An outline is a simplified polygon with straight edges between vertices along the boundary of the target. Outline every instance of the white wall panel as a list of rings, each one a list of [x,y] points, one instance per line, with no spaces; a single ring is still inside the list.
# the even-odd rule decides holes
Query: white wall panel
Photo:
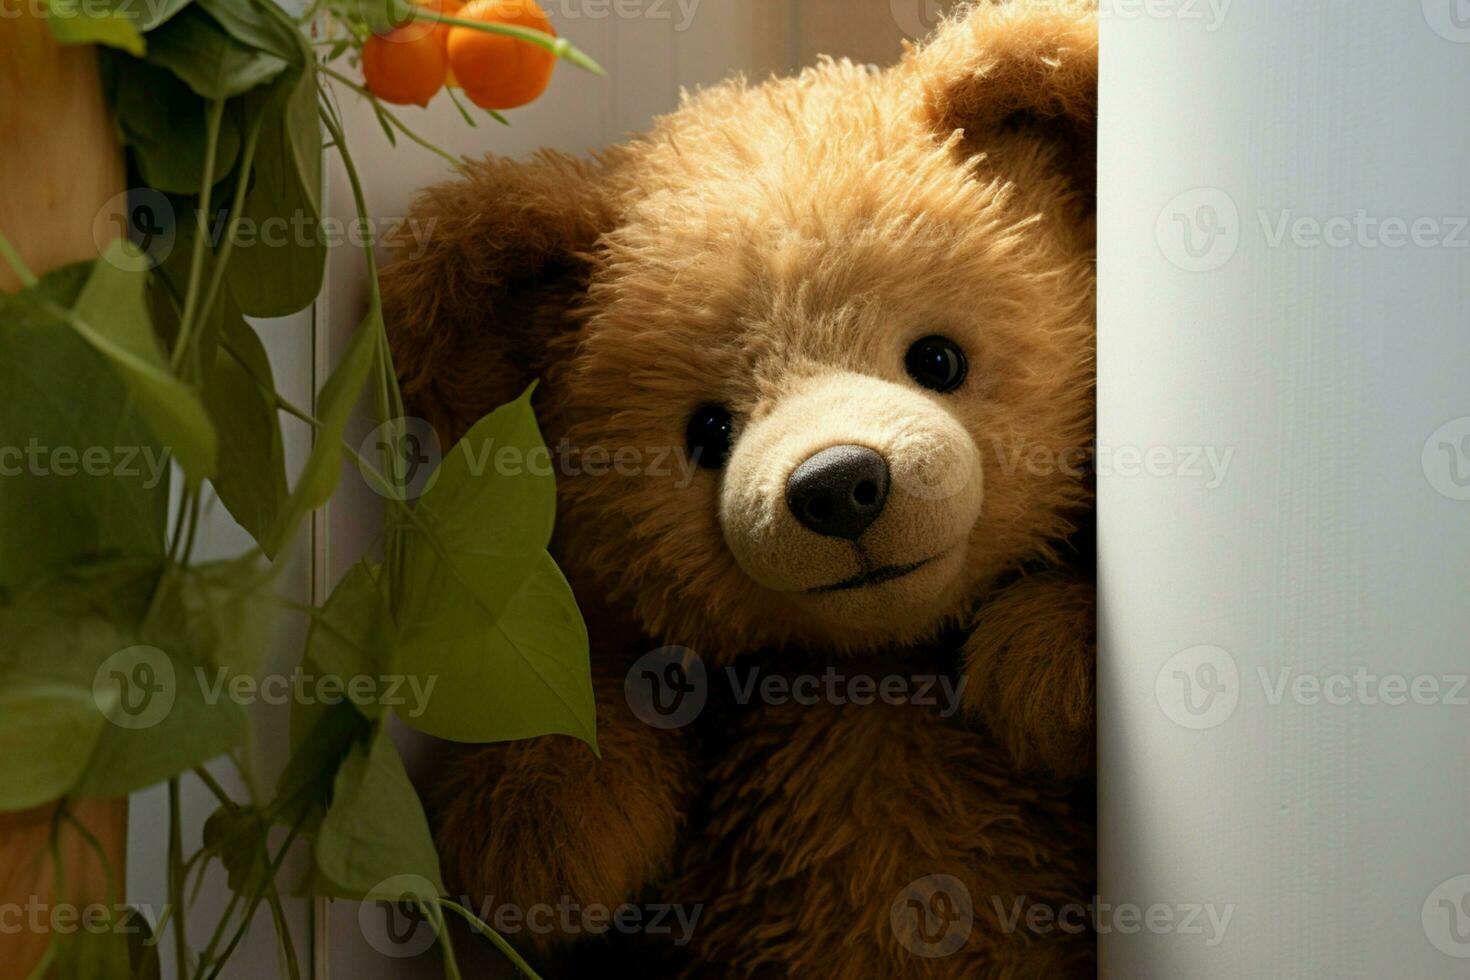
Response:
[[[1104,915],[1103,974],[1114,977],[1463,977],[1470,968],[1469,710],[1462,681],[1470,666],[1470,234],[1470,126],[1470,24],[1464,3],[1231,2],[1145,5],[1105,2],[1099,189],[1099,449],[1105,453],[1099,485],[1101,602],[1101,875],[1104,902],[1232,914],[1221,942],[1174,928],[1123,930],[1123,919]],[[1193,449],[1213,450],[1225,469],[1188,469]],[[1152,449],[1159,464],[1152,474],[1124,461]]]

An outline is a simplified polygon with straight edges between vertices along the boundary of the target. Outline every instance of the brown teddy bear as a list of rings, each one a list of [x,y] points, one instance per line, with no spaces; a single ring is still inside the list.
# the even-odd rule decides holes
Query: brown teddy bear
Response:
[[[1089,523],[1094,331],[1093,179],[1097,76],[1096,6],[1083,0],[1018,0],[965,7],[888,71],[835,61],[754,87],[738,80],[692,96],[646,135],[586,162],[547,152],[524,164],[491,158],[420,198],[418,216],[438,220],[429,249],[386,270],[383,296],[407,398],[449,441],[538,376],[537,409],[560,470],[558,553],[590,622],[601,756],[565,736],[465,750],[449,763],[434,809],[446,876],[469,895],[524,907],[569,902],[583,908],[653,900],[698,908],[699,919],[665,974],[719,977],[1022,977],[1090,974],[1094,943],[1081,912],[1092,895],[1093,587],[1075,540]],[[658,726],[633,702],[629,666],[663,643],[689,648],[705,673],[708,704],[692,725]],[[772,697],[815,678],[825,679],[817,698]],[[919,697],[925,679],[959,703]],[[554,933],[541,946],[595,944]]]

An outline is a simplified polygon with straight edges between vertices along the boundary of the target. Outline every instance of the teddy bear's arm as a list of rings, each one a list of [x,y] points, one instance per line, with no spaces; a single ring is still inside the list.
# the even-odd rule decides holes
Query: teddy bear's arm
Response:
[[[1068,569],[1025,576],[982,606],[966,645],[964,702],[968,714],[988,727],[1006,745],[1015,764],[1022,769],[1045,768],[1065,777],[1082,776],[1093,770],[1095,741],[1096,586],[1090,579]]]
[[[520,742],[468,747],[451,760],[436,789],[432,815],[444,872],[454,894],[468,897],[479,910],[486,902],[523,909],[569,901],[585,908],[598,904],[611,909],[636,898],[641,889],[666,871],[674,855],[676,837],[697,787],[690,736],[648,727],[631,712],[623,694],[623,675],[594,666],[599,759],[585,743],[567,736],[549,736]],[[532,933],[537,944],[547,948],[572,938],[554,930]]]

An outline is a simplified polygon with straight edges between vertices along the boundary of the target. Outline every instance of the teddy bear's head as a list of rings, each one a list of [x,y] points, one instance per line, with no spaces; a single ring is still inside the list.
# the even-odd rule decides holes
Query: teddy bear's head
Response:
[[[440,220],[429,251],[391,267],[384,292],[408,396],[450,437],[538,373],[547,377],[538,405],[559,466],[564,555],[633,607],[650,634],[715,655],[792,642],[850,649],[917,639],[961,619],[1006,571],[1052,555],[1088,502],[1082,449],[1091,443],[1093,314],[1092,183],[1097,57],[1095,16],[1081,0],[969,7],[886,72],[831,60],[792,79],[724,85],[689,98],[649,134],[587,163],[547,154],[526,165],[489,160],[466,179],[431,190],[420,206]]]

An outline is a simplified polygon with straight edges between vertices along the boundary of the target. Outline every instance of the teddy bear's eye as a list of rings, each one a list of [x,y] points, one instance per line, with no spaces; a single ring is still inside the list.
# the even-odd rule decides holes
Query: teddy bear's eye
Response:
[[[697,464],[708,469],[717,470],[723,468],[729,454],[733,440],[734,424],[730,412],[721,405],[705,405],[697,409],[690,418],[686,433],[688,448]]]
[[[926,388],[943,393],[954,391],[963,383],[967,374],[968,364],[966,356],[957,344],[945,337],[934,335],[917,340],[909,349],[905,357],[905,367],[915,381]]]

